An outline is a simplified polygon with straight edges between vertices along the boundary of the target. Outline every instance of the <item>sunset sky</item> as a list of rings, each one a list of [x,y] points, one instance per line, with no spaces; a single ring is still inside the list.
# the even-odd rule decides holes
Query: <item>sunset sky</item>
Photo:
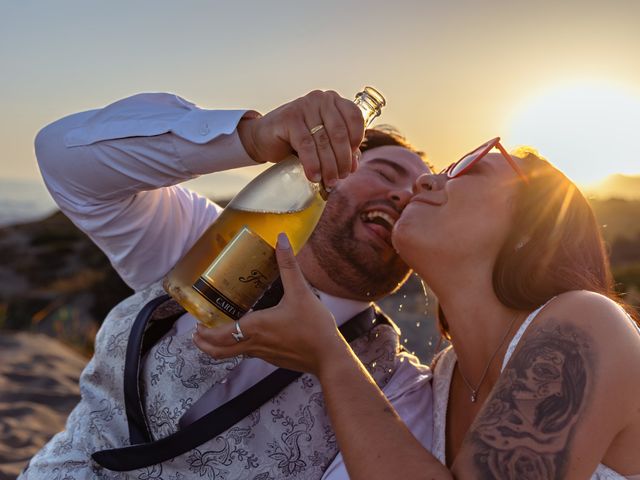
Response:
[[[382,122],[396,125],[441,168],[490,137],[501,136],[507,149],[522,144],[532,144],[576,181],[587,185],[612,173],[640,174],[637,143],[640,115],[640,1],[547,1],[409,0],[237,1],[61,1],[0,0],[0,106],[0,178],[38,179],[31,140],[42,125],[69,113],[102,106],[122,97],[145,91],[172,91],[204,107],[230,108],[247,107],[264,112],[313,89],[333,89],[349,98],[364,85],[375,85],[389,99]]]

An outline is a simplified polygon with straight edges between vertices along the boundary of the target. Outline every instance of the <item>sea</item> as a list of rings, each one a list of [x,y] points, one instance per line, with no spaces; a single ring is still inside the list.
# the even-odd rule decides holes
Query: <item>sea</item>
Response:
[[[20,223],[24,223],[39,220],[49,215],[57,209],[57,208],[46,188],[41,181],[29,180],[0,180],[0,227]]]
[[[0,179],[0,227],[18,223],[22,223],[34,221],[44,218],[58,209],[41,179]],[[266,168],[262,165],[258,165],[229,171],[219,172],[203,176],[183,183],[188,188],[215,200],[228,201],[254,177]]]

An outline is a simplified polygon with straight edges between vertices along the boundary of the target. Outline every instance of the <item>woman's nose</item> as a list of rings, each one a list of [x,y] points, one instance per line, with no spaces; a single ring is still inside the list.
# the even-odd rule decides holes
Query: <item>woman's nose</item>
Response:
[[[443,188],[448,178],[445,174],[424,174],[417,178],[414,188],[416,194],[422,191],[426,191],[439,190]]]

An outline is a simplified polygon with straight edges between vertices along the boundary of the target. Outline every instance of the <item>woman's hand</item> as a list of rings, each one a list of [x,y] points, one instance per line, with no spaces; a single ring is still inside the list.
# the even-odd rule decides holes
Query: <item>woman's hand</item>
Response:
[[[243,354],[253,357],[257,357],[283,368],[311,373],[318,376],[326,363],[335,360],[341,355],[348,355],[349,347],[338,330],[332,315],[314,294],[304,278],[285,234],[281,233],[278,238],[276,254],[284,290],[284,296],[278,305],[272,308],[251,312],[239,319],[244,339],[237,342],[232,334],[236,332],[235,323],[213,328],[198,324],[197,329],[193,336],[194,342],[199,349],[217,359],[231,357]]]
[[[236,342],[232,334],[236,332],[234,323],[211,329],[199,324],[193,339],[198,348],[216,358],[223,358],[244,354],[257,357],[282,367],[314,374],[320,381],[326,408],[351,479],[373,480],[395,478],[428,479],[452,479],[451,473],[425,449],[401,420],[389,402],[340,334],[331,315],[307,285],[284,234],[280,234],[276,251],[285,294],[280,303],[272,308],[249,313],[239,320],[245,340]]]

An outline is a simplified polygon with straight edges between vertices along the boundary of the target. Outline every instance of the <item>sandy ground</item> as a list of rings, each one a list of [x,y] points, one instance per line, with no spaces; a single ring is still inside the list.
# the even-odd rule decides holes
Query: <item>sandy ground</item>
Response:
[[[66,418],[79,399],[78,377],[88,360],[57,341],[41,334],[8,332],[0,330],[0,479],[14,479],[24,467],[29,459],[56,433],[63,430]]]

